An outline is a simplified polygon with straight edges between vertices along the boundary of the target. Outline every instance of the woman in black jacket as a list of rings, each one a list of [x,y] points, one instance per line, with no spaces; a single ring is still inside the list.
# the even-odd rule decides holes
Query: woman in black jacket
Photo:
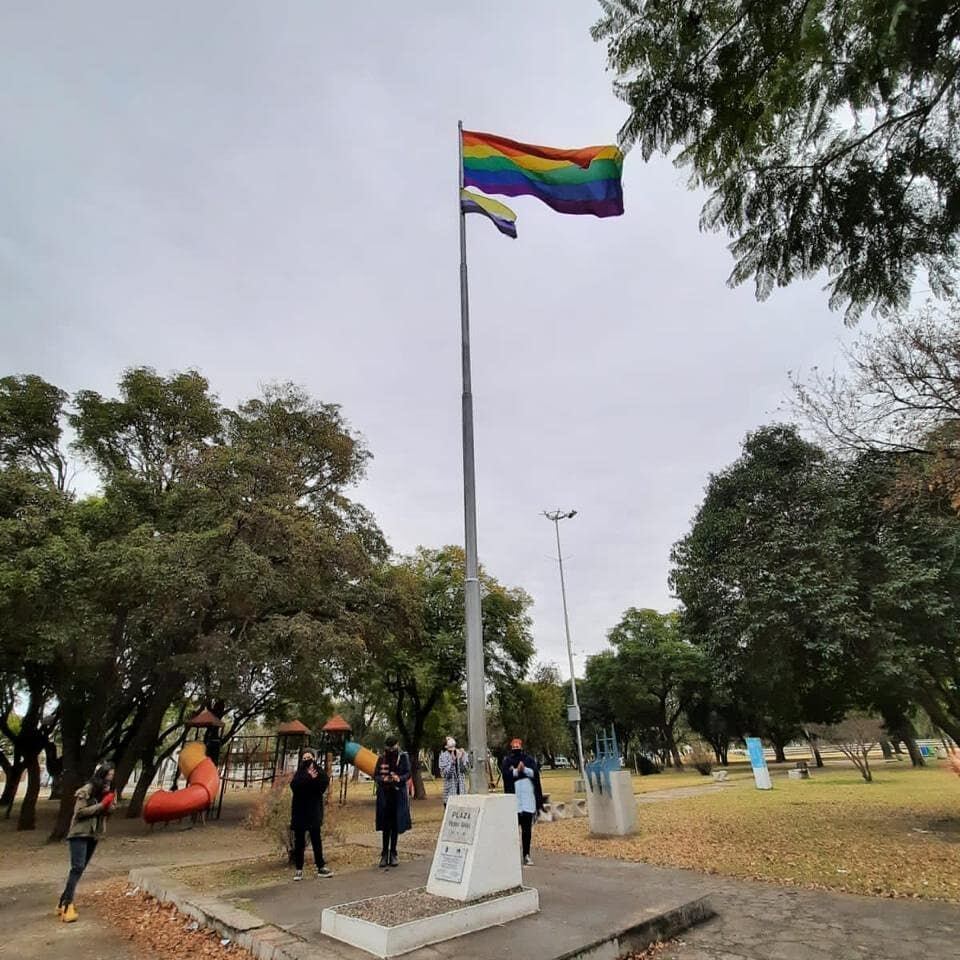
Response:
[[[376,801],[376,829],[382,832],[382,852],[379,864],[381,868],[398,866],[397,842],[399,834],[412,828],[407,786],[411,776],[410,762],[406,753],[401,753],[396,736],[386,738],[384,753],[378,758],[375,779],[377,788]]]
[[[329,784],[329,776],[317,765],[314,752],[306,749],[302,754],[300,764],[290,784],[293,795],[291,806],[291,829],[294,834],[294,857],[296,871],[293,880],[298,881],[303,880],[303,872],[306,842],[306,834],[309,833],[318,877],[325,878],[332,877],[334,873],[326,867],[323,854],[321,833],[323,817],[323,806],[324,796]]]

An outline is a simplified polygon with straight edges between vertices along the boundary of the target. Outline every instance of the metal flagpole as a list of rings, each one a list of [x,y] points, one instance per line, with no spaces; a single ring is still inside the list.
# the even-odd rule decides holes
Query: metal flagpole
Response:
[[[474,793],[486,793],[488,788],[484,664],[480,588],[478,568],[472,386],[470,354],[468,289],[465,221],[460,192],[463,188],[463,163],[462,122],[458,122],[459,184],[457,197],[460,237],[460,282],[462,361],[462,420],[465,535],[465,608],[468,721],[468,743],[472,759],[471,772],[471,788]]]

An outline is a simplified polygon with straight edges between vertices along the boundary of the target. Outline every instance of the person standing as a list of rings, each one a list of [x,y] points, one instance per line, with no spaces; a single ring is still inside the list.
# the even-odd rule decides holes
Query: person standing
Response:
[[[310,837],[318,878],[330,878],[334,873],[326,867],[322,847],[322,832],[324,796],[329,784],[329,779],[325,771],[318,766],[314,752],[306,749],[302,754],[300,764],[290,784],[293,795],[291,806],[291,828],[294,834],[295,881],[302,881],[307,833]]]
[[[74,811],[67,834],[70,856],[70,869],[65,887],[58,903],[57,913],[63,922],[72,923],[78,919],[74,898],[77,885],[105,831],[106,822],[115,801],[115,794],[112,789],[114,769],[112,764],[104,763],[97,767],[89,782],[76,791]]]
[[[382,851],[379,863],[380,868],[399,866],[397,850],[398,835],[410,829],[412,825],[407,790],[407,784],[411,777],[410,763],[407,754],[400,752],[398,741],[394,735],[386,738],[384,753],[378,758],[375,779],[377,792],[376,799],[376,829],[382,832]]]
[[[457,746],[454,737],[446,737],[445,748],[440,756],[438,765],[443,783],[443,802],[445,807],[450,796],[463,794],[467,793],[465,775],[468,768],[465,751]]]
[[[537,812],[543,808],[543,798],[539,767],[535,759],[524,751],[522,739],[516,738],[511,741],[511,751],[504,759],[501,769],[505,793],[514,793],[517,801],[518,820],[521,833],[523,865],[533,866],[530,854],[533,821]]]

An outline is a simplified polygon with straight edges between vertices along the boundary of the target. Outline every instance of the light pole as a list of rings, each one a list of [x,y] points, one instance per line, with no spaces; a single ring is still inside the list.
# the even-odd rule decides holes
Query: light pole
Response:
[[[572,696],[572,705],[569,711],[569,719],[575,723],[579,770],[581,782],[585,774],[584,769],[584,757],[582,744],[580,712],[575,679],[575,672],[569,624],[559,528],[559,520],[572,518],[578,514],[576,510],[563,511],[559,510],[544,511],[544,516],[554,523],[556,536],[565,632],[570,671],[570,681]]]

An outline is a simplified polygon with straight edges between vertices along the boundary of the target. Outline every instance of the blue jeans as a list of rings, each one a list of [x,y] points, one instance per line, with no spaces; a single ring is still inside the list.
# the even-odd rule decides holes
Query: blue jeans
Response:
[[[65,887],[60,899],[60,905],[65,906],[73,902],[76,886],[86,867],[89,863],[97,846],[97,839],[93,837],[75,837],[69,839],[70,859],[70,870]]]

